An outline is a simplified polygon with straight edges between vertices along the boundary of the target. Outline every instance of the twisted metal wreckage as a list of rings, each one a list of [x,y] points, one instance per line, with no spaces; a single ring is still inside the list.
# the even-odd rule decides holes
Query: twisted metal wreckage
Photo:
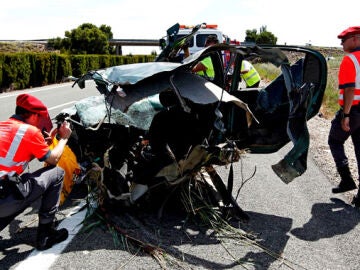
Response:
[[[98,179],[94,189],[98,196],[98,202],[102,208],[120,212],[135,207],[146,209],[153,205],[162,216],[165,204],[179,206],[181,186],[196,193],[207,204],[218,208],[220,212],[229,213],[243,220],[249,219],[233,196],[233,177],[232,163],[238,161],[244,150],[249,153],[269,153],[277,151],[291,140],[293,146],[283,159],[271,167],[283,182],[288,183],[306,171],[309,137],[306,122],[318,113],[326,86],[327,68],[325,58],[318,52],[309,48],[290,46],[255,46],[251,47],[220,44],[208,47],[178,62],[178,53],[191,35],[168,45],[159,56],[155,62],[123,65],[89,72],[74,82],[84,89],[86,80],[93,80],[101,95],[89,97],[79,101],[72,107],[65,110],[56,117],[57,122],[68,120],[73,124],[73,136],[68,145],[78,161],[71,165],[64,159],[64,166],[73,171],[79,163],[88,176],[95,174]],[[281,74],[264,88],[240,89],[240,77],[232,74],[240,74],[241,61],[248,58],[271,63],[281,68]],[[211,81],[191,72],[193,65],[208,55],[212,60],[216,77]],[[214,169],[218,165],[230,165],[230,172],[226,183]],[[294,63],[290,63],[286,55],[294,52],[301,57]],[[72,178],[64,187],[65,200],[73,185]],[[224,63],[224,51],[230,56],[228,62]]]

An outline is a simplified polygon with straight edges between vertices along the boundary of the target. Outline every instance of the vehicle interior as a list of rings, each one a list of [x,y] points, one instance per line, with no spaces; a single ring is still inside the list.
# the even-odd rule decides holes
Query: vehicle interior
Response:
[[[251,48],[238,47],[237,51],[231,54],[232,64],[232,74],[225,66],[223,59],[224,52],[209,52],[215,68],[215,77],[213,82],[241,100],[247,103],[256,120],[243,110],[231,104],[225,104],[224,121],[226,125],[226,136],[236,140],[240,146],[248,147],[252,152],[275,152],[290,141],[288,127],[289,118],[304,117],[308,120],[314,116],[319,110],[326,85],[327,66],[324,57],[316,51],[307,48],[291,47],[263,46],[260,52],[253,52]],[[232,75],[240,73],[241,61],[244,59],[257,63],[270,62],[279,68],[279,75],[271,82],[262,84],[256,88],[241,88],[241,77]],[[296,58],[288,60],[287,56],[296,54]]]

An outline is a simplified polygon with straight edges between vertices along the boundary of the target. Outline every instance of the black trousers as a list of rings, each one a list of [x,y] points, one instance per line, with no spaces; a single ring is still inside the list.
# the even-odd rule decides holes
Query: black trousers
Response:
[[[351,137],[354,147],[358,168],[359,170],[360,160],[360,105],[352,106],[350,113],[350,131],[348,132],[344,131],[341,127],[342,109],[338,111],[332,121],[328,139],[328,143],[337,168],[338,167],[348,166],[348,159],[345,152],[344,144],[350,136]]]

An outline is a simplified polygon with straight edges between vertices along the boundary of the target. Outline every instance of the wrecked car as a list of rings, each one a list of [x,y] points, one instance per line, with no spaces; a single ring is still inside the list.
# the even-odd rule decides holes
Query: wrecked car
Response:
[[[230,165],[240,159],[243,153],[274,153],[291,141],[293,146],[288,154],[271,167],[283,182],[288,183],[306,171],[309,137],[306,122],[318,113],[326,86],[327,68],[325,58],[318,52],[309,48],[289,46],[249,46],[218,44],[204,49],[178,62],[177,52],[182,46],[174,46],[154,62],[116,66],[89,72],[74,82],[82,89],[86,86],[85,81],[93,80],[100,94],[79,101],[72,107],[62,111],[56,118],[58,123],[65,120],[72,122],[73,132],[69,145],[86,176],[95,171],[98,177],[95,189],[100,193],[103,206],[121,210],[141,204],[142,208],[154,205],[162,211],[166,202],[176,204],[176,193],[182,184],[196,193],[201,186],[202,191],[197,193],[202,199],[226,213],[231,207],[231,213],[241,219],[248,218],[233,196],[233,176],[224,181],[216,172],[216,166]],[[274,64],[281,72],[276,79],[262,87],[241,89],[240,66],[244,58]],[[204,57],[211,57],[216,76],[211,81],[192,72],[192,67]],[[288,58],[289,53],[296,53],[297,57],[293,63]],[[186,38],[177,44],[186,44]],[[225,52],[228,57],[225,62]]]

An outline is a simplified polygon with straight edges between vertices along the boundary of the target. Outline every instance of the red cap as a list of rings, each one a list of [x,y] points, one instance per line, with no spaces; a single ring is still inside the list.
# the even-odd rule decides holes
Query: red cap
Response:
[[[21,94],[17,97],[16,101],[16,105],[25,109],[33,113],[36,113],[41,115],[44,116],[48,115],[48,111],[47,108],[40,100],[33,96],[28,94]]]
[[[350,27],[341,32],[338,36],[339,39],[341,39],[348,36],[353,35],[360,34],[360,26],[354,26]]]
[[[52,128],[52,122],[50,117],[46,106],[37,98],[31,95],[27,94],[21,94],[17,97],[16,101],[16,105],[25,109],[33,113],[37,113],[41,116],[38,124],[38,128],[41,130],[45,130],[49,133]]]

